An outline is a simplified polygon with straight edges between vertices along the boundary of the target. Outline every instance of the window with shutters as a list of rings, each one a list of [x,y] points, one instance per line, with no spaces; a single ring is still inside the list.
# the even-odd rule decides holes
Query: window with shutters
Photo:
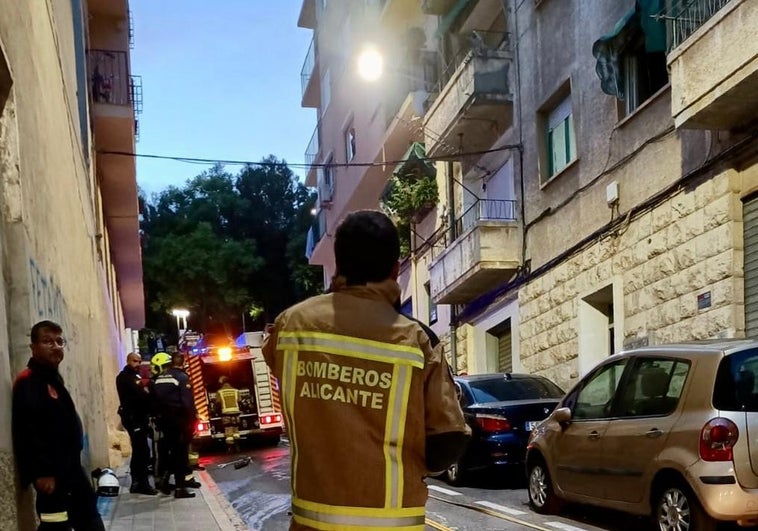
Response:
[[[509,373],[513,371],[513,343],[511,321],[509,318],[487,331],[488,338],[487,343],[488,357],[491,363],[496,362],[497,372]],[[495,348],[497,352],[492,352]]]
[[[744,256],[744,270],[745,332],[748,337],[758,337],[758,193],[745,198],[743,205]]]
[[[541,184],[545,185],[574,163],[578,158],[573,104],[569,82],[566,82],[540,109],[537,115],[537,139],[539,158],[539,171]]]

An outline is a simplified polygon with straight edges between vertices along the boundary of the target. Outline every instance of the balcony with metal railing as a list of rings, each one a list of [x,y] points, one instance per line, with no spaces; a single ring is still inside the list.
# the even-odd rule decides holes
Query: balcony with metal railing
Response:
[[[429,267],[430,295],[436,304],[465,304],[505,282],[515,273],[521,262],[521,234],[514,200],[478,199],[456,221],[453,239],[446,228],[439,230],[430,241],[432,262]]]
[[[313,166],[318,160],[320,151],[320,124],[317,124],[304,154],[304,161],[309,166],[305,181],[305,186],[312,187],[316,186],[317,180],[317,167]]]
[[[137,125],[137,116],[142,110],[142,86],[141,77],[130,75],[128,52],[116,50],[92,49],[87,52],[89,91],[93,105],[92,110],[94,131],[98,138],[98,145],[100,149],[119,151],[131,151],[138,132]]]
[[[465,40],[466,44],[452,57],[442,69],[438,84],[431,99],[431,104],[425,116],[425,127],[429,133],[426,138],[427,152],[432,156],[437,156],[458,148],[461,139],[466,151],[486,150],[512,123],[513,98],[512,77],[513,55],[511,49],[510,34],[503,32],[489,32],[476,30],[470,33]]]
[[[315,36],[311,42],[305,57],[301,72],[302,107],[315,108],[319,107],[320,95],[320,88],[318,80],[317,63],[317,48]]]
[[[754,0],[671,0],[658,17],[666,21],[670,51],[668,56],[671,84],[672,114],[677,128],[699,128],[732,130],[739,129],[758,114],[758,40],[755,36],[758,25],[758,11]]]

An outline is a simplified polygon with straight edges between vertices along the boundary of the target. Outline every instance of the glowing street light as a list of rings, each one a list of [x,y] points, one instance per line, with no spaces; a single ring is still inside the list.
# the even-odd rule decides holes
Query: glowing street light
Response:
[[[382,55],[376,47],[367,45],[359,55],[357,60],[358,72],[361,78],[367,81],[376,81],[382,76],[384,67],[384,60]]]
[[[173,309],[171,313],[176,317],[177,321],[177,326],[180,338],[184,332],[187,328],[187,319],[190,313],[187,309]]]

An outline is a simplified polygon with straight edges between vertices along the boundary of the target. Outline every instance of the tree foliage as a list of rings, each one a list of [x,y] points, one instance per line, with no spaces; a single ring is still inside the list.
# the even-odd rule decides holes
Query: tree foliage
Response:
[[[271,320],[286,307],[319,291],[322,274],[320,268],[309,265],[304,255],[307,232],[312,221],[311,210],[316,198],[296,178],[283,161],[270,157],[264,160],[275,165],[245,167],[236,174],[229,173],[221,166],[216,166],[190,180],[182,187],[171,187],[147,199],[143,197],[143,263],[149,328],[171,330],[176,328],[170,310],[176,306],[190,309],[189,325],[203,331],[223,331],[228,334],[235,334],[242,330],[243,313],[249,330]]]

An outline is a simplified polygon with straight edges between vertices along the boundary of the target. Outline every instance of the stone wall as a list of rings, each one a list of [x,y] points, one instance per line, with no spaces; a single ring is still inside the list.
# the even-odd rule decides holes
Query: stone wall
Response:
[[[622,280],[624,301],[613,301],[623,305],[623,321],[615,324],[625,344],[655,344],[718,337],[739,337],[744,333],[743,286],[742,216],[739,195],[739,177],[734,171],[728,171],[674,196],[624,225],[620,229],[525,285],[519,292],[521,361],[526,371],[547,376],[566,389],[580,376],[579,361],[578,307],[581,295],[608,286],[616,277]],[[698,310],[698,295],[710,292],[710,307]]]
[[[456,355],[457,369],[456,374],[468,373],[469,363],[467,349],[467,340],[469,329],[468,325],[458,326],[456,333]],[[450,333],[440,337],[444,355],[451,367],[453,366],[451,355],[450,342]]]

